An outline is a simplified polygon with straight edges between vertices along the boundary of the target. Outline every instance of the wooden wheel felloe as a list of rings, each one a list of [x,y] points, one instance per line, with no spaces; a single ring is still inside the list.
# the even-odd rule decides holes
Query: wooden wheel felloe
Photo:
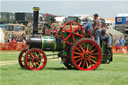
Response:
[[[25,49],[20,52],[18,59],[19,65],[23,68],[25,68],[24,59],[24,57],[26,53],[28,50],[26,47]]]
[[[100,64],[102,58],[102,54],[100,46],[93,40],[89,39],[82,38],[84,39],[81,39],[72,46],[70,54],[71,54],[71,58],[70,58],[72,62],[72,63],[75,67],[76,69],[83,70],[93,70],[97,68]]]
[[[29,50],[26,54],[24,58],[25,65],[28,69],[33,70],[40,70],[44,68],[47,62],[47,59],[45,54],[42,50],[38,49],[33,49]]]
[[[76,37],[79,37],[79,39],[84,37],[84,31],[82,27],[79,23],[74,21],[69,21],[71,22],[67,22],[66,25],[65,23],[61,31],[61,35],[64,41],[68,44],[73,45],[73,43],[77,42],[76,41]],[[66,36],[65,34],[66,32]]]

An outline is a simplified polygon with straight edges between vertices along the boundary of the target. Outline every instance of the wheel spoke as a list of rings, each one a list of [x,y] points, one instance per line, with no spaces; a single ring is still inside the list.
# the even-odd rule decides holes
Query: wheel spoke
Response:
[[[72,35],[73,39],[73,43],[75,43],[75,37],[76,36]]]
[[[40,65],[38,61],[37,64],[38,65]]]
[[[37,56],[38,59],[40,55],[40,52]]]
[[[95,46],[93,45],[88,49],[90,50]]]
[[[84,68],[86,61],[85,59],[82,66],[82,68]]]
[[[79,48],[76,47],[76,51],[77,49],[80,53],[81,52]]]
[[[35,58],[37,54],[37,53],[35,50]]]
[[[75,29],[74,32],[79,28],[79,24]]]
[[[44,63],[44,61],[43,61],[39,61],[37,62]]]
[[[82,55],[80,53],[76,52],[73,53],[75,54]]]
[[[32,65],[34,68],[34,63],[32,61]]]
[[[70,21],[70,26],[71,32],[73,30],[72,27],[72,23]]]
[[[31,65],[29,64],[30,67],[34,66],[33,65],[31,62]]]
[[[82,37],[83,35],[77,33],[73,33],[76,35]]]
[[[92,64],[90,60],[88,58],[89,63],[91,66],[92,68]]]
[[[83,59],[84,58],[79,58],[79,59],[75,61],[77,62]]]
[[[27,62],[29,63],[33,62],[31,61]]]
[[[89,51],[88,47],[88,43],[87,45],[87,50],[85,51]]]
[[[30,53],[30,54],[34,59],[34,55]]]
[[[86,60],[86,65],[88,69],[88,62]]]
[[[33,62],[34,68],[36,68],[36,62]]]
[[[43,57],[39,57],[41,58],[37,58],[40,59],[45,59]]]
[[[66,40],[72,35],[70,34],[64,39]]]
[[[28,57],[27,59],[33,59],[29,57]]]
[[[82,56],[74,56],[74,58],[77,58]]]
[[[81,45],[79,45],[79,46],[83,52],[85,51]]]
[[[82,63],[82,59],[79,64],[79,67]]]
[[[96,49],[96,48],[91,51],[93,53]]]
[[[99,55],[99,53],[92,53],[92,55]]]
[[[94,63],[95,63],[97,62],[92,59],[90,57],[89,60],[90,60]]]
[[[97,59],[95,56],[89,56],[92,58]]]

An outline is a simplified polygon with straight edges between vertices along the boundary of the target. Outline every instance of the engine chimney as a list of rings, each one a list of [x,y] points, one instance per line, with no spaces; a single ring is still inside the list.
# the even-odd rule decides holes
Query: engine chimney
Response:
[[[39,12],[40,8],[38,7],[33,7],[33,13],[34,11],[33,16],[34,16],[33,19],[33,35],[37,35],[38,33],[38,20]]]

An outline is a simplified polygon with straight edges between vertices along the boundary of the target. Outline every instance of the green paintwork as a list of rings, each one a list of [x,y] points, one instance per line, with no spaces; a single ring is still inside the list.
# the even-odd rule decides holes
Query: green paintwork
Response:
[[[55,37],[51,36],[43,36],[42,39],[42,49],[44,50],[55,51],[59,51],[63,52],[67,57],[67,51],[64,51],[64,48],[71,46],[65,43],[57,42]],[[106,47],[105,46],[106,42],[104,40],[102,43],[102,47],[101,47],[103,58],[102,59],[102,63],[106,62],[106,61],[109,57],[110,56],[105,54],[106,52]],[[67,40],[68,42],[73,43],[73,40],[71,35]],[[63,33],[64,38],[66,38],[69,34],[70,33],[64,32]],[[75,41],[77,41],[82,38],[78,36],[75,36]],[[91,44],[89,44],[89,47],[93,45]],[[85,45],[85,48],[87,48],[87,45]],[[96,59],[95,61],[97,61]]]
[[[52,36],[43,36],[42,39],[42,48],[43,50],[56,51],[62,51],[63,50],[65,46],[63,45],[66,45],[59,42],[56,42],[56,39]]]

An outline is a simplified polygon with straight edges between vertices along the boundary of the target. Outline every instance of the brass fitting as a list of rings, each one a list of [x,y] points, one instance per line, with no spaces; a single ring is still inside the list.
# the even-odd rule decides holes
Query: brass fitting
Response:
[[[33,7],[33,11],[39,11],[41,9],[38,7]]]

